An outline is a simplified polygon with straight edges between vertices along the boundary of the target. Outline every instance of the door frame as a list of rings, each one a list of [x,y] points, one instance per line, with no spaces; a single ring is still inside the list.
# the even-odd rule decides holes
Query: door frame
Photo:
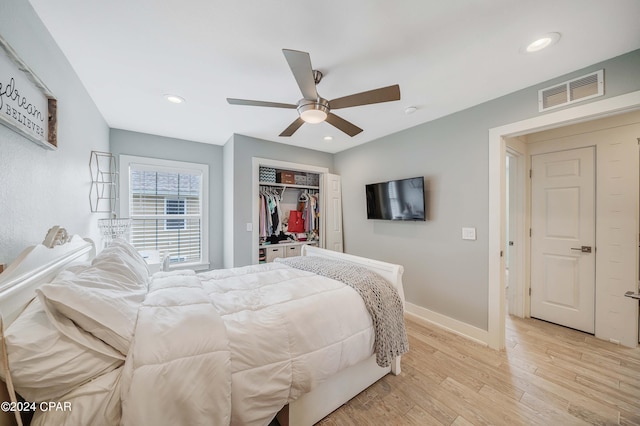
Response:
[[[574,107],[489,129],[489,157],[488,172],[489,176],[488,201],[489,213],[488,244],[488,345],[495,349],[503,349],[505,345],[505,285],[504,280],[505,254],[506,170],[505,160],[507,146],[506,139],[535,132],[593,120],[606,116],[624,113],[640,109],[640,90]]]

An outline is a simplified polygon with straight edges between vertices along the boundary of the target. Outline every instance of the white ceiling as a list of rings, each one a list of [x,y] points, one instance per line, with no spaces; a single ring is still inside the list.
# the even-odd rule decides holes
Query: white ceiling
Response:
[[[29,0],[61,48],[110,127],[221,145],[235,133],[334,153],[431,120],[636,49],[640,47],[640,0],[617,0],[341,0],[226,0]],[[296,110],[229,105],[226,97],[293,103],[302,97],[281,50],[285,48],[310,52],[313,67],[326,75],[318,87],[319,94],[328,100],[397,83],[401,90],[401,101],[342,109],[335,113],[365,130],[352,139],[326,123],[302,126],[290,139],[277,136],[297,117]],[[562,36],[558,44],[536,54],[520,54],[520,48],[538,35],[558,31]],[[178,94],[187,100],[183,105],[170,104],[161,96],[167,93]],[[415,106],[419,109],[409,116],[404,113],[406,106]],[[324,141],[323,136],[334,136],[331,142]]]

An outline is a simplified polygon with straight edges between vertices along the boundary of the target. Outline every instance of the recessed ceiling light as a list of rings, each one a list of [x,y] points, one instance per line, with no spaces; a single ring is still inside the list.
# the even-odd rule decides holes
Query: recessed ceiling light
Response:
[[[170,103],[180,104],[185,102],[185,99],[177,95],[169,94],[165,94],[164,97],[167,101],[172,102]]]
[[[325,136],[323,139],[326,141],[332,141],[333,139],[333,137],[331,136]]]
[[[404,113],[408,115],[414,113],[416,110],[417,112],[417,107],[413,106],[408,106],[410,107],[405,108]]]
[[[558,42],[560,38],[560,34],[556,32],[552,32],[539,37],[533,41],[529,43],[523,48],[521,50],[525,53],[532,53],[537,52],[550,46]]]

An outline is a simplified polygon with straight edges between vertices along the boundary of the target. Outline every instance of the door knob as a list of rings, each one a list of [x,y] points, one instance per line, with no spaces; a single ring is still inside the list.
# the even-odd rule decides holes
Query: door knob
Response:
[[[590,246],[580,246],[582,247],[575,248],[571,248],[571,250],[582,251],[580,252],[587,253],[591,253],[592,251],[592,247]]]

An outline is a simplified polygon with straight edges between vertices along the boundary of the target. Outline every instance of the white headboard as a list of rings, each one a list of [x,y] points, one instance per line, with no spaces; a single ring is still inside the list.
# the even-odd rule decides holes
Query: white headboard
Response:
[[[50,280],[64,268],[74,263],[91,260],[95,255],[95,244],[89,239],[84,239],[77,235],[66,237],[62,240],[50,238],[51,231],[44,240],[51,247],[41,244],[29,247],[22,252],[18,257],[5,271],[0,274],[0,313],[3,319],[5,328],[13,321],[35,295],[35,289],[40,285]],[[62,228],[58,228],[57,231],[59,235]]]

